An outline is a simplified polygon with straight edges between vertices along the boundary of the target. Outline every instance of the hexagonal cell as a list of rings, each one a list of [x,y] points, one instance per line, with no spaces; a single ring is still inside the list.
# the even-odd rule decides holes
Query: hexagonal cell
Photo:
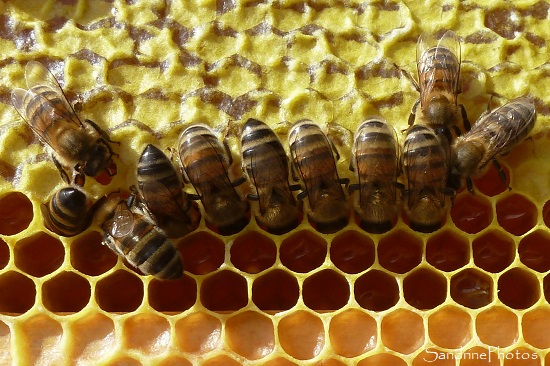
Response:
[[[4,268],[9,262],[10,256],[10,252],[9,247],[6,242],[0,239],[0,270]]]
[[[252,288],[252,300],[257,307],[264,311],[282,311],[289,310],[297,304],[300,294],[300,289],[296,277],[285,271],[280,269],[276,269],[260,276],[254,280]]]
[[[205,231],[200,231],[187,236],[180,241],[177,246],[181,254],[184,269],[189,272],[197,275],[201,275],[210,273],[216,270],[223,264],[225,257],[225,245],[223,241]]]
[[[377,250],[379,263],[386,269],[395,273],[402,274],[407,272],[419,265],[422,259],[422,250],[423,252],[422,242],[418,237],[408,232],[400,230],[390,232],[390,234],[380,239]]]
[[[0,322],[0,359],[4,360],[7,366],[13,364],[12,360],[11,349],[11,331],[8,325],[1,321]]]
[[[491,224],[493,218],[491,202],[482,196],[478,195],[473,195],[467,192],[456,198],[450,211],[451,217],[455,225],[464,232],[472,234],[480,232]]]
[[[176,344],[183,352],[194,354],[203,354],[218,348],[221,344],[221,339],[222,325],[220,320],[209,314],[201,312],[193,312],[176,322],[174,328],[174,333]]]
[[[422,317],[418,314],[405,309],[398,309],[384,316],[381,323],[381,335],[382,343],[388,348],[396,352],[403,354],[411,354],[424,344],[425,331]]]
[[[155,364],[155,366],[192,366],[192,363],[188,360],[180,356],[175,355],[171,355]]]
[[[493,306],[479,313],[476,318],[475,324],[476,328],[476,332],[479,338],[484,344],[495,347],[506,347],[511,345],[517,341],[519,333],[518,326],[518,316],[513,312],[501,306]]]
[[[222,270],[211,275],[205,279],[200,288],[200,300],[203,306],[212,311],[235,311],[247,305],[248,301],[247,283],[245,278],[234,272],[227,270]]]
[[[348,309],[338,314],[330,320],[329,331],[329,337],[332,347],[337,354],[349,358],[359,356],[369,351],[375,347],[377,343],[377,324],[376,320],[364,312],[356,309]]]
[[[547,233],[541,230],[537,230],[522,238],[518,247],[518,252],[521,262],[530,268],[539,272],[547,272],[550,268],[550,234]]]
[[[452,276],[450,283],[450,293],[452,298],[458,303],[468,308],[475,309],[485,306],[492,301],[493,291],[492,287],[493,285],[492,279],[487,275],[478,270],[472,268],[468,268]]]
[[[456,306],[449,305],[441,308],[429,316],[428,321],[428,332],[430,340],[437,346],[445,348],[458,348],[462,347],[469,342],[472,337],[472,333],[471,328],[472,320],[469,314]]]
[[[13,315],[23,314],[34,306],[36,295],[36,290],[34,282],[26,276],[14,271],[10,271],[0,274],[0,314]]]
[[[444,366],[456,366],[455,358],[456,358],[455,354],[446,352],[435,348],[429,348],[419,353],[413,360],[411,366],[427,366],[431,365]]]
[[[85,278],[73,272],[63,271],[43,284],[41,293],[43,305],[50,311],[58,313],[73,313],[78,312],[84,308],[89,302],[91,294],[91,285]]]
[[[241,363],[230,357],[226,355],[220,355],[209,359],[202,362],[200,363],[204,366],[241,366]]]
[[[396,278],[380,270],[371,270],[357,279],[354,284],[354,296],[359,305],[363,308],[374,311],[384,311],[394,306],[399,301],[400,295],[400,290]]]
[[[313,274],[304,280],[302,292],[303,301],[310,309],[318,311],[333,311],[342,308],[348,303],[350,294],[350,287],[345,277],[338,273],[330,269],[326,269]]]
[[[65,253],[65,249],[62,243],[57,239],[45,233],[41,232],[18,241],[15,245],[14,252],[14,261],[17,268],[33,276],[40,277],[51,273],[61,266],[63,262]]]
[[[496,168],[493,164],[489,164],[486,172],[481,176],[473,180],[476,189],[481,193],[487,196],[492,197],[504,192],[508,190],[510,182],[510,176],[509,171],[507,167],[501,164],[501,166],[506,176],[506,181],[502,181]]]
[[[72,340],[69,344],[68,351],[68,359],[78,360],[82,362],[86,362],[95,363],[104,356],[112,352],[117,342],[115,335],[114,323],[112,319],[100,313],[92,312],[83,315],[68,323],[68,338]]]
[[[119,270],[97,282],[95,290],[95,298],[100,308],[108,312],[131,312],[137,309],[143,301],[144,291],[142,281],[136,275],[124,270]]]
[[[516,247],[514,241],[506,234],[499,230],[491,230],[477,237],[473,240],[472,247],[474,262],[476,266],[492,273],[497,273],[502,271],[512,263],[515,257]]]
[[[158,354],[162,353],[168,349],[171,342],[170,325],[166,319],[157,315],[142,313],[130,317],[125,320],[123,324],[122,337],[123,346],[127,349],[133,349],[146,354]]]
[[[231,263],[237,268],[242,271],[253,274],[258,273],[273,266],[276,260],[277,252],[277,248],[273,240],[255,231],[250,231],[238,236],[235,240],[230,249],[231,259]]]
[[[102,244],[102,235],[98,232],[93,231],[73,240],[71,244],[70,251],[71,263],[74,268],[83,273],[92,276],[97,276],[106,272],[115,266],[118,259],[117,255],[106,246]]]
[[[147,288],[148,296],[148,300],[151,307],[158,311],[167,313],[178,312],[182,312],[190,308],[195,304],[197,297],[197,284],[195,279],[184,274],[182,278],[177,280],[164,281],[153,278],[149,283]]]
[[[498,280],[498,298],[506,305],[514,309],[524,309],[528,308],[538,301],[540,294],[539,283],[537,277],[533,274],[521,268],[512,268],[501,275]]]
[[[20,343],[17,351],[25,355],[28,362],[33,365],[47,365],[62,364],[65,358],[65,354],[62,340],[63,334],[63,330],[60,323],[46,315],[40,314],[24,320],[21,324],[17,324]]]
[[[290,313],[281,319],[278,325],[278,331],[279,343],[286,353],[299,360],[308,360],[320,354],[324,347],[325,341],[325,334],[322,320],[315,315],[306,311],[300,310]]]
[[[34,215],[33,212],[33,207],[31,202],[24,194],[17,192],[11,192],[0,198],[0,234],[5,235],[14,235],[26,229],[32,221]]]
[[[432,309],[443,303],[446,299],[447,287],[447,282],[445,277],[434,270],[426,268],[419,268],[406,276],[403,282],[403,292],[405,300],[412,306],[420,310]]]
[[[284,266],[295,272],[305,273],[321,266],[325,260],[327,252],[327,243],[323,238],[307,230],[302,230],[294,234],[282,241],[280,248],[280,259]]]
[[[353,230],[349,230],[340,234],[333,239],[330,245],[330,257],[333,264],[345,273],[354,274],[361,272],[369,268],[374,263],[375,257],[375,248],[373,240],[368,237]]]
[[[449,230],[443,230],[428,238],[426,246],[426,261],[439,270],[450,272],[465,266],[469,261],[469,244],[467,238]]]
[[[245,311],[230,318],[226,321],[225,330],[228,344],[231,349],[238,354],[250,360],[257,360],[263,358],[272,353],[275,347],[275,338],[273,322],[270,318],[257,312],[251,311]]]
[[[368,357],[360,361],[356,366],[407,366],[407,362],[395,355],[387,353],[380,353]]]
[[[504,359],[503,366],[541,366],[541,358],[536,350],[526,347],[518,347],[505,352],[502,358]]]
[[[459,355],[461,359],[460,362],[460,366],[499,366],[500,362],[499,355],[491,349],[491,350],[481,347],[472,347],[472,348],[465,350]]]
[[[497,220],[500,226],[508,232],[517,236],[522,235],[529,231],[536,225],[538,212],[535,205],[525,197],[519,194],[512,194],[497,202],[496,207]]]
[[[547,329],[550,329],[550,310],[543,308],[536,308],[523,315],[521,324],[524,340],[531,345],[540,349],[550,349],[550,334]]]

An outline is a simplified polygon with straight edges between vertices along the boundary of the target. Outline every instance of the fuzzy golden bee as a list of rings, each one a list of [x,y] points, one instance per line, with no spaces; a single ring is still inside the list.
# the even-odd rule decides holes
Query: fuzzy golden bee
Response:
[[[259,224],[267,231],[274,234],[283,234],[295,228],[299,224],[301,212],[292,192],[295,187],[291,187],[289,183],[289,164],[288,157],[280,141],[271,128],[261,121],[251,118],[246,121],[241,132],[241,150],[243,170],[247,173],[249,180],[254,186],[256,193],[248,195],[249,199],[259,201],[259,211],[256,217]]]
[[[495,163],[502,181],[506,181],[505,173],[495,159],[508,153],[519,143],[525,139],[533,128],[536,120],[536,111],[533,101],[529,98],[524,96],[512,100],[500,107],[482,114],[469,131],[455,140],[451,146],[452,156],[452,175],[466,178],[468,188],[471,192],[473,188],[469,176],[479,176],[489,162]]]
[[[194,187],[203,205],[206,221],[209,226],[223,235],[231,235],[239,232],[249,223],[249,205],[247,201],[242,199],[234,187],[244,182],[244,179],[239,179],[232,182],[227,171],[232,163],[231,154],[227,147],[223,146],[208,126],[197,124],[184,129],[179,138],[178,150],[180,159],[186,178]]]
[[[179,176],[168,157],[163,152],[153,145],[149,144],[145,148],[140,157],[137,167],[137,195],[142,208],[149,213],[154,222],[171,238],[181,237],[193,231],[198,227],[201,216],[199,211],[195,204],[183,190],[183,186]]]
[[[110,145],[111,141],[108,136],[100,127],[90,120],[80,121],[55,78],[46,67],[36,61],[31,61],[26,64],[25,75],[28,90],[17,88],[13,90],[11,96],[13,106],[45,146],[49,147],[52,151],[52,158],[62,177],[65,182],[72,183],[65,169],[73,170],[72,175],[76,173],[75,182],[80,185],[84,185],[84,176],[96,176],[104,170],[111,176],[116,174],[116,167],[112,160],[114,154]]]
[[[346,195],[341,184],[347,184],[347,179],[340,179],[337,171],[335,154],[333,146],[317,124],[309,120],[302,120],[295,123],[291,128],[289,134],[289,144],[294,168],[298,173],[305,187],[298,197],[303,198],[308,197],[309,208],[308,214],[311,224],[321,233],[334,233],[347,225],[349,220],[349,208]]]
[[[400,172],[399,163],[399,148],[395,131],[390,125],[380,118],[370,118],[361,123],[356,131],[352,151],[352,161],[350,167],[356,174],[359,183],[348,186],[350,191],[358,190],[358,194],[354,199],[355,210],[360,220],[360,226],[365,230],[372,233],[382,233],[391,229],[396,222],[397,212],[397,178]]]
[[[44,226],[51,231],[61,236],[68,237],[74,236],[82,232],[89,227],[92,221],[94,210],[94,204],[87,194],[77,187],[66,187],[57,191],[47,203],[41,205],[41,210]]]

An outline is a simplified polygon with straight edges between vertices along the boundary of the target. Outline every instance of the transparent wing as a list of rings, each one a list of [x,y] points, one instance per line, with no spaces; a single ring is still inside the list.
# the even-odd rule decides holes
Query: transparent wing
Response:
[[[107,224],[107,231],[115,238],[120,238],[124,237],[128,235],[132,232],[134,225],[134,215],[128,207],[126,203],[120,203],[115,209],[114,215],[112,219]]]
[[[153,215],[168,216],[173,216],[178,219],[180,219],[187,216],[181,207],[176,193],[171,191],[170,189],[160,182],[156,180],[148,180],[138,185],[144,202]]]

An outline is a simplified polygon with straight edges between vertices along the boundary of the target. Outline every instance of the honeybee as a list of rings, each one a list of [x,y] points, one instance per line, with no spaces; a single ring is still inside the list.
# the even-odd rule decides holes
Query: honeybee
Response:
[[[248,223],[249,204],[239,196],[234,187],[244,182],[244,179],[239,179],[233,182],[229,179],[228,170],[232,162],[230,151],[222,145],[207,125],[197,124],[184,129],[179,138],[178,152],[185,175],[194,187],[203,205],[205,212],[205,218],[208,224],[223,235],[230,235],[241,231]]]
[[[145,148],[142,153],[137,166],[137,193],[143,209],[148,212],[156,224],[165,231],[168,237],[181,237],[193,231],[198,227],[201,216],[198,209],[183,190],[183,186],[179,177],[170,160],[163,152],[149,143]]]
[[[495,163],[502,181],[506,181],[506,175],[496,160],[496,156],[503,156],[510,152],[512,148],[525,139],[534,126],[536,119],[536,111],[533,101],[529,98],[524,96],[511,100],[506,104],[492,111],[488,110],[481,115],[469,131],[455,140],[452,145],[452,164],[453,174],[466,178],[468,189],[473,190],[472,183],[469,177],[480,175],[489,162]]]
[[[111,141],[108,136],[100,127],[90,120],[80,121],[55,78],[46,67],[36,61],[31,61],[26,64],[25,75],[28,90],[17,88],[12,91],[11,97],[13,106],[38,137],[52,152],[52,159],[65,182],[70,183],[69,175],[64,169],[72,169],[76,172],[75,181],[80,185],[84,185],[84,175],[95,177],[104,170],[111,176],[116,175],[116,167],[112,161],[113,153],[110,145]]]
[[[468,130],[470,126],[464,106],[457,102],[458,96],[461,92],[460,78],[461,56],[461,46],[457,35],[451,31],[446,31],[439,40],[432,35],[423,34],[418,39],[416,55],[418,78],[418,83],[409,77],[421,95],[419,99],[414,105],[409,120],[409,125],[412,125],[417,117],[420,124],[425,124],[435,129],[437,133],[445,135],[449,142],[452,138],[449,127],[456,128],[461,120],[464,127]]]
[[[358,178],[358,184],[349,185],[349,191],[358,190],[359,194],[354,201],[355,209],[361,221],[360,226],[365,230],[372,233],[382,233],[391,229],[396,221],[397,211],[397,178],[399,174],[399,150],[395,130],[383,120],[378,118],[372,118],[364,121],[357,129],[352,150],[353,159],[350,168],[355,171]]]
[[[308,197],[309,207],[308,218],[320,233],[334,233],[347,225],[349,218],[349,209],[346,196],[340,184],[347,184],[348,180],[339,178],[332,144],[318,126],[312,120],[302,120],[295,123],[291,128],[289,134],[289,144],[294,167],[299,173],[305,188],[297,197],[301,199]]]
[[[135,203],[133,194],[128,200],[120,200],[108,218],[102,225],[105,232],[102,243],[106,245],[114,252],[123,257],[133,266],[137,268],[146,275],[151,275],[160,279],[177,279],[183,277],[183,266],[180,255],[175,246],[166,236],[164,232],[148,219]]]
[[[448,140],[437,134],[429,127],[421,125],[413,125],[408,131],[405,139],[402,159],[402,163],[405,174],[406,186],[403,197],[406,214],[410,221],[411,228],[421,232],[432,232],[439,228],[446,213],[447,205],[446,197],[454,193],[446,186],[449,173],[450,154]]]
[[[56,192],[47,204],[41,204],[41,210],[44,226],[51,231],[61,236],[68,237],[74,236],[82,232],[90,226],[94,213],[92,201],[84,192],[77,187],[65,187]]]
[[[300,222],[300,210],[292,193],[292,188],[289,184],[289,166],[288,157],[281,143],[273,131],[264,122],[250,118],[243,126],[241,134],[241,143],[242,165],[255,189],[257,194],[248,195],[248,198],[259,202],[259,212],[256,217],[260,225],[272,234],[282,234],[294,229]]]

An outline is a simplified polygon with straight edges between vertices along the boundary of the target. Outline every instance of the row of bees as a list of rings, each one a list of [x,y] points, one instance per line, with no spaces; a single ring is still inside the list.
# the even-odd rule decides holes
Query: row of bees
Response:
[[[536,113],[533,102],[527,97],[517,98],[492,111],[487,110],[470,128],[464,107],[456,102],[460,90],[460,42],[450,30],[439,39],[429,36],[420,36],[417,49],[418,82],[407,74],[420,93],[420,98],[413,108],[403,144],[399,143],[394,128],[379,117],[369,118],[360,125],[354,134],[350,169],[355,172],[357,182],[350,184],[349,179],[340,179],[337,168],[338,152],[329,138],[317,124],[309,120],[298,121],[289,129],[288,142],[290,157],[274,131],[262,121],[250,119],[243,124],[240,135],[242,164],[246,177],[231,179],[232,156],[229,149],[208,126],[200,124],[188,126],[180,135],[177,149],[172,151],[179,159],[179,170],[174,166],[171,159],[157,147],[149,145],[144,149],[137,165],[136,177],[137,185],[130,187],[130,197],[114,192],[93,203],[83,189],[85,176],[95,177],[101,173],[116,174],[114,142],[95,122],[79,120],[55,78],[41,63],[30,61],[24,70],[28,89],[14,89],[11,97],[15,108],[52,154],[52,159],[68,186],[58,191],[41,209],[46,228],[62,236],[73,236],[85,230],[96,217],[102,224],[105,244],[144,273],[163,279],[178,278],[183,274],[182,262],[175,245],[168,239],[184,236],[197,229],[203,213],[207,225],[222,235],[231,235],[239,232],[249,223],[251,202],[256,220],[263,229],[275,235],[285,233],[299,226],[305,212],[311,225],[321,233],[333,233],[348,225],[351,210],[348,197],[353,196],[353,205],[359,225],[369,233],[384,233],[395,225],[401,203],[412,228],[422,232],[432,232],[440,227],[456,190],[466,182],[471,191],[470,177],[477,175],[498,156],[506,154],[529,134],[535,123]],[[235,188],[248,180],[252,193],[242,194]],[[192,184],[196,194],[185,193],[184,182]],[[197,201],[201,201],[203,210],[199,209]]]

